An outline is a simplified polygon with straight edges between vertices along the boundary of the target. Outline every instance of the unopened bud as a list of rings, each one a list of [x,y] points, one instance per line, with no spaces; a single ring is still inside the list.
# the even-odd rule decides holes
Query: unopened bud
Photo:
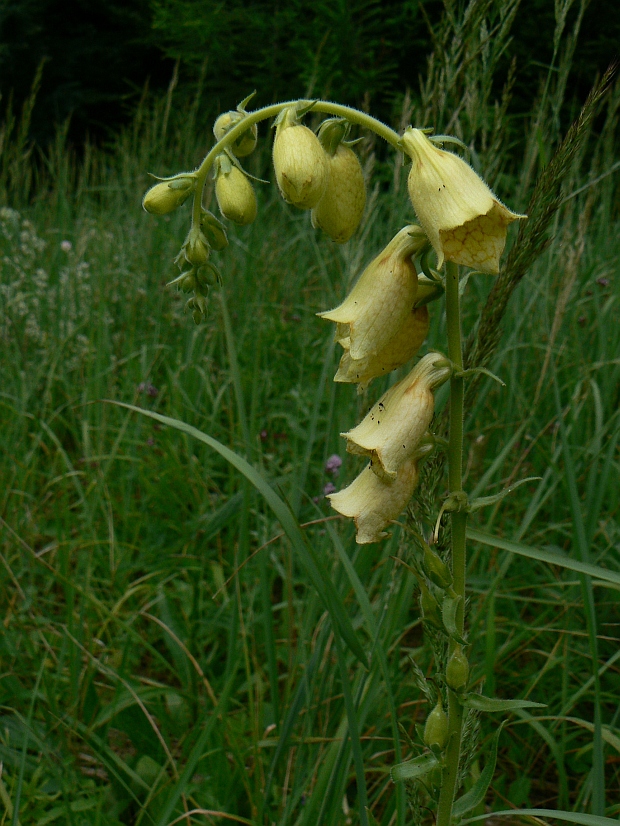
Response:
[[[196,266],[200,266],[207,263],[209,256],[209,246],[206,239],[198,227],[193,227],[188,236],[185,247],[185,257],[190,263]]]
[[[273,162],[278,186],[283,197],[286,201],[302,209],[310,209],[316,206],[325,192],[329,178],[329,166],[327,156],[317,137],[310,129],[296,121],[295,110],[286,110],[278,124],[273,147]]]
[[[322,197],[312,212],[313,227],[322,229],[334,242],[343,243],[349,240],[359,226],[365,208],[366,194],[364,178],[360,163],[355,153],[348,147],[340,144],[332,156],[328,155],[329,171],[329,179],[327,187]]]
[[[201,213],[200,226],[202,231],[209,245],[213,250],[220,251],[225,248],[228,244],[227,234],[223,225],[211,212],[205,210]]]
[[[465,688],[467,685],[469,674],[469,666],[467,658],[461,646],[458,643],[448,661],[446,668],[446,681],[449,687],[455,691],[459,691]]]
[[[195,289],[196,283],[193,269],[186,273],[179,283],[180,289],[186,294],[191,292]]]
[[[244,157],[248,155],[255,149],[257,142],[257,125],[254,124],[241,134],[237,138],[229,147],[236,157]],[[215,122],[213,129],[216,140],[221,140],[230,129],[246,117],[244,113],[237,111],[229,111],[219,116]]]
[[[439,699],[437,705],[430,713],[426,721],[424,729],[424,743],[430,748],[435,746],[442,750],[447,743],[448,737],[448,718],[442,706],[441,699]]]
[[[252,185],[244,173],[227,159],[220,156],[215,186],[215,192],[218,205],[223,216],[240,225],[250,224],[255,220],[257,213],[257,205],[255,193]]]
[[[147,191],[142,202],[143,207],[148,213],[159,215],[164,215],[173,211],[183,203],[193,192],[195,183],[195,179],[191,176],[181,176],[167,181],[163,181],[157,184]]]

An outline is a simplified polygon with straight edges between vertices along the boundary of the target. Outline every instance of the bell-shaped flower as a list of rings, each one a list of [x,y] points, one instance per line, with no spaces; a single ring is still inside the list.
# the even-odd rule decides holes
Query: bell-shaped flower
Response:
[[[438,267],[443,264],[444,259],[492,274],[499,273],[499,260],[504,250],[509,223],[527,217],[514,213],[501,203],[487,185],[467,163],[455,154],[439,149],[418,129],[408,128],[401,140],[403,150],[411,157],[412,164],[408,179],[409,195],[418,219],[438,257]]]
[[[346,383],[358,383],[358,393],[364,392],[373,378],[384,375],[406,363],[416,354],[426,338],[429,327],[429,315],[427,306],[411,309],[396,333],[379,352],[357,359],[351,358],[349,338],[340,340],[344,350],[334,381]]]
[[[419,478],[419,460],[432,449],[432,445],[424,444],[417,454],[409,458],[401,467],[399,472],[394,480],[386,480],[378,476],[373,470],[371,465],[367,466],[355,480],[346,488],[328,496],[331,506],[342,515],[353,518],[356,526],[356,543],[361,544],[376,542],[389,535],[383,529],[400,515],[410,500]]]
[[[418,226],[407,226],[398,233],[375,259],[368,265],[343,303],[333,310],[317,314],[321,317],[337,323],[336,340],[349,350],[351,358],[358,360],[380,353],[401,327],[415,305],[417,290],[417,273],[411,257],[426,244],[426,238]]]
[[[451,363],[441,354],[432,352],[422,358],[407,377],[390,388],[371,409],[359,425],[342,435],[347,441],[347,450],[352,453],[368,456],[372,462],[373,472],[385,479],[395,479],[403,465],[415,454],[425,435],[434,414],[434,389],[450,377],[452,370]]]

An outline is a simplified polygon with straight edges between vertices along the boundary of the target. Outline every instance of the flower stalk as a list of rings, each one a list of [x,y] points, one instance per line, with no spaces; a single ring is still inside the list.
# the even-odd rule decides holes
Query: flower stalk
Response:
[[[446,312],[449,356],[455,367],[450,380],[450,407],[448,457],[449,495],[463,493],[462,476],[463,454],[464,378],[460,374],[463,368],[458,265],[448,261],[446,265]],[[455,693],[450,689],[448,707],[448,738],[436,819],[437,826],[450,826],[454,799],[457,787],[463,724],[463,709]],[[453,511],[451,515],[452,565],[453,589],[456,595],[461,597],[457,608],[456,623],[459,636],[463,637],[464,627],[465,581],[466,563],[466,511]],[[458,643],[450,639],[449,656],[453,654]]]

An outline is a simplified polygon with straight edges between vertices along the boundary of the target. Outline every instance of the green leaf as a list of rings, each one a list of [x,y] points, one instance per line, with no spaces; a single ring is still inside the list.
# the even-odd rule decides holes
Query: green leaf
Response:
[[[489,786],[494,775],[497,757],[498,740],[505,721],[503,721],[493,736],[491,743],[491,750],[487,761],[484,768],[475,784],[460,798],[454,803],[453,810],[454,817],[460,817],[466,812],[475,808],[484,801]]]
[[[612,571],[587,563],[583,563],[555,552],[539,549],[516,542],[493,536],[479,530],[467,528],[467,536],[470,540],[494,547],[503,549],[522,556],[562,567],[597,578],[604,581],[620,585],[620,573]]]
[[[440,763],[433,754],[425,754],[392,767],[390,774],[393,782],[421,778],[435,768]]]
[[[456,624],[456,614],[462,596],[458,595],[454,597],[447,597],[443,600],[442,607],[442,619],[445,628],[450,637],[462,644],[467,644],[465,640],[459,635]]]
[[[532,701],[494,698],[487,697],[483,695],[475,693],[470,693],[459,699],[462,706],[483,712],[493,712],[508,711],[527,708],[545,708],[546,704],[537,703]]]
[[[296,552],[313,586],[323,601],[333,622],[340,632],[345,643],[364,666],[369,669],[367,658],[354,630],[349,617],[330,577],[323,567],[318,556],[301,531],[298,523],[288,507],[259,472],[243,458],[217,440],[194,427],[183,422],[136,406],[111,400],[104,400],[109,403],[133,411],[176,429],[193,437],[212,448],[234,467],[241,472],[263,497],[274,513]]]
[[[552,818],[576,824],[580,826],[618,826],[618,820],[610,818],[576,812],[558,811],[547,809],[512,809],[492,813],[493,818],[504,816],[524,816],[544,818]],[[487,819],[489,815],[485,814],[460,821],[460,826],[477,821]]]
[[[533,481],[539,481],[543,477],[527,477],[514,484],[494,495],[476,498],[469,503],[469,512],[474,512],[484,507],[495,504],[501,501],[507,496],[523,484]]]

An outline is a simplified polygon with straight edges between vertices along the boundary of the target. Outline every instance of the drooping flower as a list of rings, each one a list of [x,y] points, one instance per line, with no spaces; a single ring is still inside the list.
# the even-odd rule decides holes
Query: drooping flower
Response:
[[[429,313],[426,305],[411,310],[393,336],[379,352],[357,359],[351,358],[350,347],[350,339],[343,339],[339,342],[345,348],[333,381],[347,383],[358,383],[358,393],[363,392],[374,378],[384,375],[406,363],[415,355],[425,340],[429,327]]]
[[[400,329],[411,312],[415,303],[417,291],[417,273],[411,257],[426,244],[426,238],[418,226],[412,225],[402,229],[366,268],[344,302],[335,309],[317,314],[321,317],[336,322],[336,340],[348,351],[352,359],[359,360],[374,356],[384,350]]]
[[[508,224],[527,216],[514,213],[501,203],[487,185],[467,163],[453,153],[438,149],[420,129],[408,128],[402,138],[402,148],[413,160],[408,179],[409,195],[419,221],[437,254],[439,267],[443,264],[444,259],[493,274],[499,273],[499,260],[505,247]]]
[[[143,208],[149,213],[157,215],[165,215],[175,210],[186,201],[193,192],[195,187],[195,177],[193,173],[178,175],[160,182],[149,189],[144,196],[142,203]]]
[[[361,423],[351,430],[340,435],[347,439],[347,450],[354,454],[365,455],[371,459],[373,472],[386,479],[395,479],[403,465],[415,454],[424,438],[434,413],[434,389],[449,378],[453,368],[446,358],[438,353],[432,352],[423,357],[404,379],[391,387],[370,410]]]
[[[353,518],[356,526],[356,543],[363,544],[376,542],[389,535],[383,530],[390,522],[398,517],[410,500],[419,478],[419,460],[432,449],[432,445],[423,445],[416,455],[412,456],[403,464],[394,480],[385,480],[373,472],[372,466],[368,465],[352,483],[344,489],[328,496],[331,506],[342,515]]]

